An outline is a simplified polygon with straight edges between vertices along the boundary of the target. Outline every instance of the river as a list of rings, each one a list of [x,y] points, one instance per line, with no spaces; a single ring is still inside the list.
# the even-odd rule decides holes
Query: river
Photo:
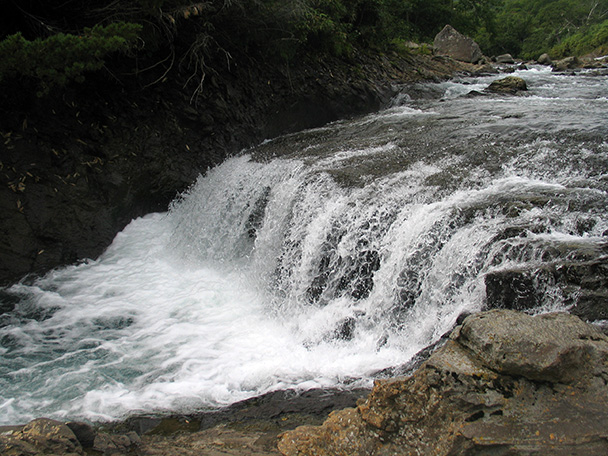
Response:
[[[403,364],[453,327],[460,313],[480,311],[486,304],[485,276],[496,271],[538,267],[555,262],[600,260],[606,257],[608,190],[608,80],[605,76],[553,74],[548,68],[534,67],[515,73],[526,80],[529,90],[520,96],[466,94],[483,91],[496,76],[459,78],[447,82],[406,86],[389,108],[378,113],[271,140],[230,159],[201,177],[164,212],[141,217],[125,228],[101,257],[30,278],[0,290],[0,300],[13,310],[0,315],[0,424],[25,422],[37,416],[107,422],[136,414],[211,410],[273,390],[369,387],[378,371]],[[565,310],[577,299],[552,283],[543,285],[543,298],[533,312]]]

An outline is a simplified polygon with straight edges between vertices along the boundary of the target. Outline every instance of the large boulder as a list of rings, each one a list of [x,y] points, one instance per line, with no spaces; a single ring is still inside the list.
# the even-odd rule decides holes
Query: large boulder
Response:
[[[496,93],[515,94],[521,91],[527,91],[527,85],[524,79],[514,76],[509,76],[504,78],[493,81],[487,88],[487,91]]]
[[[509,310],[494,310],[469,316],[453,332],[446,343],[439,349],[411,376],[377,381],[369,397],[356,407],[332,413],[322,426],[303,426],[282,435],[277,448],[286,456],[307,455],[379,456],[384,455],[452,455],[471,454],[504,455],[510,454],[575,455],[608,454],[608,338],[594,327],[569,314],[552,314],[533,316]]]
[[[48,455],[81,456],[88,454],[97,454],[107,456],[113,456],[130,454],[142,443],[139,437],[134,431],[126,434],[110,434],[98,432],[90,425],[80,422],[70,422],[66,423],[46,418],[39,418],[21,426],[8,426],[0,427],[0,456],[39,456]]]
[[[446,25],[441,32],[437,34],[434,40],[434,53],[440,55],[445,55],[457,60],[470,63],[475,63],[480,62],[483,58],[483,54],[477,43],[472,39],[463,35],[457,31],[450,25]]]

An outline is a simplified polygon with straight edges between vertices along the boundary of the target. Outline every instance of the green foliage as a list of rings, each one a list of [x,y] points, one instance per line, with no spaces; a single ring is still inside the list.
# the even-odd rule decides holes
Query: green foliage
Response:
[[[145,73],[146,85],[161,80],[176,67],[199,85],[194,93],[200,92],[206,74],[214,70],[213,66],[231,62],[235,55],[287,62],[303,54],[349,56],[357,46],[382,51],[389,48],[412,52],[406,41],[429,42],[448,22],[461,32],[474,37],[487,55],[507,53],[530,59],[550,50],[554,56],[583,53],[606,45],[608,0],[207,0],[200,2],[180,0],[29,0],[6,11],[4,40],[0,41],[0,82],[9,78],[34,81],[42,94],[52,87],[82,80],[87,72],[99,70],[113,53],[129,51],[140,43],[138,75]],[[418,52],[428,52],[428,48],[418,48]]]
[[[608,0],[503,0],[502,4],[495,13],[495,29],[486,35],[486,40],[484,50],[488,53],[498,54],[508,52],[525,59],[534,59],[544,52],[548,52],[554,48],[563,50],[557,52],[566,52],[567,47],[557,48],[562,43],[569,39],[568,37],[583,33],[579,39],[586,40],[592,37],[585,32],[592,26],[605,20],[608,13]],[[575,48],[571,48],[573,53],[578,53]]]
[[[235,27],[235,22],[239,23],[239,44],[250,52],[253,48],[266,54],[277,55],[289,59],[302,52],[339,55],[349,55],[355,46],[366,46],[374,48],[381,48],[391,40],[401,27],[403,19],[390,8],[396,5],[402,6],[404,1],[398,0],[242,0],[222,9],[226,20],[220,22],[228,27]],[[213,18],[215,34],[220,35],[219,17]]]
[[[603,55],[608,54],[608,20],[583,30],[567,38],[550,50],[551,55],[555,58],[560,58],[575,55],[579,56],[595,52]]]
[[[348,54],[350,50],[349,34],[354,30],[348,16],[349,12],[340,0],[312,0],[303,4],[302,12],[300,16],[295,18],[293,25],[297,31],[297,35],[299,42],[308,47],[316,49],[322,52],[327,52],[339,55]]]
[[[142,26],[130,23],[118,22],[104,27],[100,25],[84,29],[83,33],[78,35],[59,33],[43,39],[39,38],[31,41],[27,40],[19,33],[9,36],[0,42],[0,81],[7,78],[21,77],[30,78],[37,82],[40,88],[39,95],[45,94],[54,86],[63,86],[72,81],[82,82],[85,72],[100,70],[103,66],[105,57],[109,54],[115,52],[126,52],[134,46]]]
[[[298,40],[308,48],[336,54],[346,54],[355,46],[361,46],[382,49],[401,40],[419,39],[426,40],[430,39],[459,13],[453,7],[454,1],[448,0],[291,0],[292,5],[299,5],[291,9],[302,11],[291,22],[297,31]],[[465,0],[472,2],[477,1],[481,4],[486,4],[485,0]]]

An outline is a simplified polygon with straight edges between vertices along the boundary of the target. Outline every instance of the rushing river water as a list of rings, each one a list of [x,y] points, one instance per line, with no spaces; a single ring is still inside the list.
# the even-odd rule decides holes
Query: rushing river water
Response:
[[[451,328],[461,312],[482,310],[486,294],[484,276],[500,269],[535,266],[562,260],[588,260],[605,256],[608,225],[608,79],[604,76],[554,75],[547,68],[518,71],[530,88],[523,96],[464,96],[472,90],[482,91],[496,76],[406,87],[390,108],[379,113],[272,140],[209,171],[165,212],[134,220],[99,259],[54,271],[0,291],[0,300],[16,305],[13,311],[0,316],[0,423],[17,423],[39,416],[101,420],[124,418],[128,414],[212,409],[273,390],[368,386],[377,371],[402,364]],[[559,290],[546,289],[540,311],[563,309],[570,303]]]

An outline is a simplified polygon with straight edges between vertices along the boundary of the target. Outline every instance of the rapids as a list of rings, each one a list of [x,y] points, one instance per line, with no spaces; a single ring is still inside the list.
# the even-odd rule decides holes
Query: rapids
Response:
[[[546,68],[516,72],[528,82],[529,91],[520,96],[466,96],[470,91],[481,91],[496,77],[462,78],[442,83],[407,86],[389,108],[369,116],[332,123],[324,127],[270,140],[229,160],[200,177],[187,192],[174,201],[168,211],[133,220],[100,258],[32,277],[0,291],[1,308],[10,309],[0,316],[0,424],[24,422],[38,416],[96,421],[117,420],[133,414],[211,410],[273,390],[370,386],[376,372],[403,364],[452,328],[459,314],[485,308],[485,275],[502,269],[536,266],[558,261],[585,261],[606,256],[608,189],[608,82],[605,76],[553,74]],[[576,298],[549,284],[538,312],[564,309]]]

